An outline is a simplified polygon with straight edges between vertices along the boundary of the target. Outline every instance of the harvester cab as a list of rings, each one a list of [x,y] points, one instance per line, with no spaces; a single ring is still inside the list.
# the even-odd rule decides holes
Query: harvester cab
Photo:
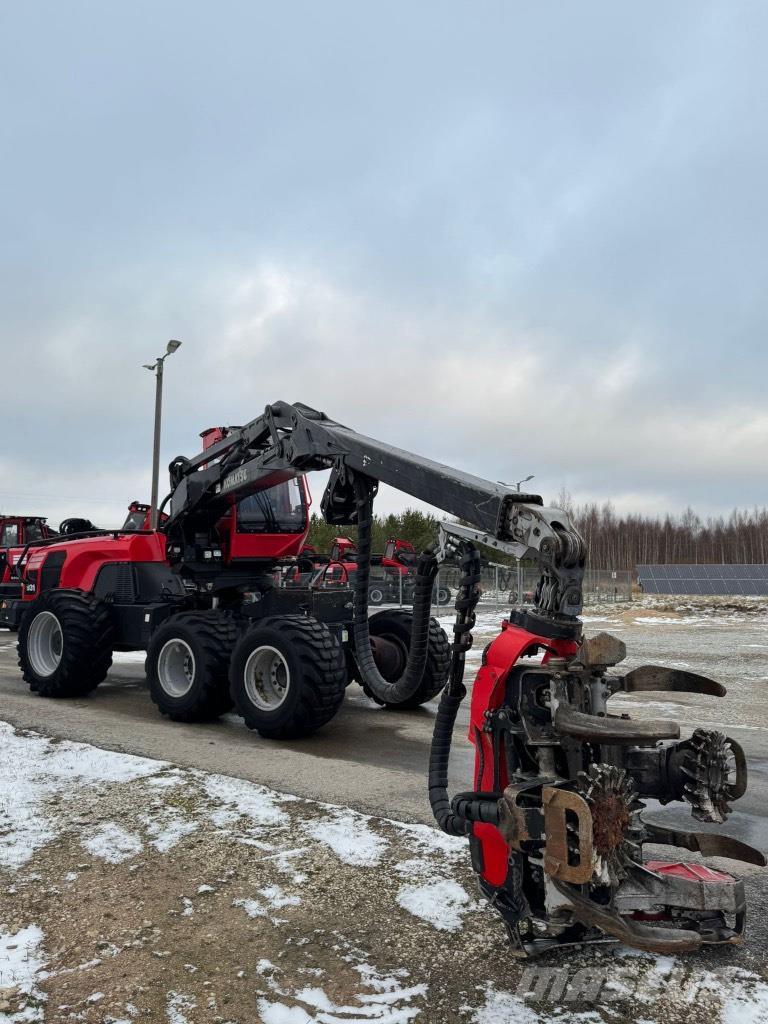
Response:
[[[414,570],[418,559],[418,553],[412,543],[401,539],[390,537],[387,541],[381,563],[396,569],[404,574]]]

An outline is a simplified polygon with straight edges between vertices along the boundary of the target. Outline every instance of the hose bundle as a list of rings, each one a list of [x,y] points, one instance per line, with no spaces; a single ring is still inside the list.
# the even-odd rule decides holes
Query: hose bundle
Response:
[[[358,567],[353,591],[354,601],[353,623],[352,627],[356,658],[363,682],[380,701],[389,704],[396,704],[407,700],[415,694],[421,684],[428,658],[432,592],[439,565],[434,550],[428,547],[420,556],[416,571],[410,646],[406,666],[402,676],[394,681],[386,681],[377,668],[371,646],[368,615],[368,591],[370,575],[372,540],[373,502],[371,485],[365,478],[357,476],[355,480],[358,534]]]

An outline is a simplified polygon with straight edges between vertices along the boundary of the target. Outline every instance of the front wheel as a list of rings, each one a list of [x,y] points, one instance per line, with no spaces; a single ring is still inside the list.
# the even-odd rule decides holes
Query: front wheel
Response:
[[[232,708],[228,685],[229,659],[237,638],[237,630],[231,618],[220,610],[176,614],[158,628],[153,635],[147,652],[146,671],[151,697],[161,713],[175,721],[188,722],[214,720]]]
[[[106,676],[112,662],[113,628],[110,612],[105,603],[83,591],[55,589],[43,592],[31,603],[22,620],[19,632],[18,647],[19,664],[24,679],[39,696],[55,698],[80,697],[94,690]]]
[[[237,709],[248,727],[266,738],[287,739],[309,736],[323,726],[336,714],[344,699],[347,671],[343,649],[325,625],[310,617],[292,615],[266,618],[243,636],[235,648],[230,668],[230,690]]]

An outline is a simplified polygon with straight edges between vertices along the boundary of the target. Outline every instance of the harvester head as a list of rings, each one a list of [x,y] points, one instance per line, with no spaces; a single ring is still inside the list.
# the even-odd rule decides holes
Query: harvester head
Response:
[[[767,863],[762,853],[730,837],[669,829],[651,820],[649,803],[686,802],[697,821],[722,823],[746,787],[746,762],[740,746],[719,731],[698,728],[689,739],[680,739],[680,726],[669,718],[632,720],[627,714],[611,714],[612,696],[642,691],[671,691],[724,696],[722,685],[690,672],[647,666],[620,675],[615,668],[626,653],[622,642],[606,634],[583,641],[552,639],[505,622],[501,635],[487,648],[473,690],[469,737],[476,746],[475,794],[463,794],[461,808],[475,808],[468,828],[474,866],[482,890],[503,918],[517,953],[527,956],[558,945],[615,939],[645,950],[668,953],[697,949],[704,943],[738,943],[745,929],[744,883],[728,873],[695,863],[644,857],[645,844],[659,844],[760,865]]]

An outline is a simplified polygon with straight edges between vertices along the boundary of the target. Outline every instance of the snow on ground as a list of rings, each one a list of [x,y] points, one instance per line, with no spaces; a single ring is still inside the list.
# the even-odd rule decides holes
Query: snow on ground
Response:
[[[397,896],[397,901],[400,906],[415,916],[427,922],[442,931],[456,931],[462,927],[463,917],[471,902],[466,890],[455,880],[442,878],[435,879],[419,885],[407,884],[401,887]]]
[[[307,986],[294,992],[286,992],[281,986],[280,970],[268,961],[263,973],[267,979],[270,991],[268,996],[261,996],[258,1001],[259,1019],[265,1024],[369,1024],[373,1020],[386,1024],[405,1024],[423,1013],[429,989],[427,984],[407,985],[408,971],[402,970],[395,975],[385,975],[366,962],[353,965],[359,976],[359,988],[350,1002],[339,1005],[318,985]]]
[[[387,840],[371,831],[366,822],[366,816],[344,810],[334,809],[330,820],[315,821],[307,824],[306,830],[309,835],[328,846],[344,863],[356,866],[375,867],[379,862]]]
[[[200,1021],[275,1024],[445,1023],[530,1024],[676,1020],[701,1010],[712,1024],[768,1024],[768,980],[764,952],[747,944],[742,962],[649,956],[610,946],[571,953],[567,959],[538,961],[543,967],[576,972],[583,968],[604,971],[598,993],[574,1003],[567,987],[535,1000],[521,988],[524,970],[510,954],[500,921],[477,896],[465,840],[443,835],[431,827],[366,816],[353,810],[300,799],[241,780],[48,739],[0,726],[0,1023],[44,1022],[196,1024]]]
[[[0,931],[0,1022],[35,1022],[44,1020],[42,1004],[42,999],[38,986],[45,976],[44,968],[45,962],[42,953],[43,933],[37,925],[29,925],[12,934],[5,934]],[[11,1012],[11,995],[16,1006],[15,1012]]]
[[[108,822],[101,825],[87,838],[81,843],[88,852],[109,862],[115,864],[132,857],[139,853],[143,847],[141,839],[137,836],[126,831],[114,822]]]
[[[53,805],[76,799],[81,788],[87,789],[110,783],[130,782],[158,771],[158,762],[102,750],[88,745],[68,742],[56,743],[38,736],[19,734],[9,725],[0,721],[0,866],[16,868],[27,862],[39,848],[53,840],[59,834],[58,815]]]

